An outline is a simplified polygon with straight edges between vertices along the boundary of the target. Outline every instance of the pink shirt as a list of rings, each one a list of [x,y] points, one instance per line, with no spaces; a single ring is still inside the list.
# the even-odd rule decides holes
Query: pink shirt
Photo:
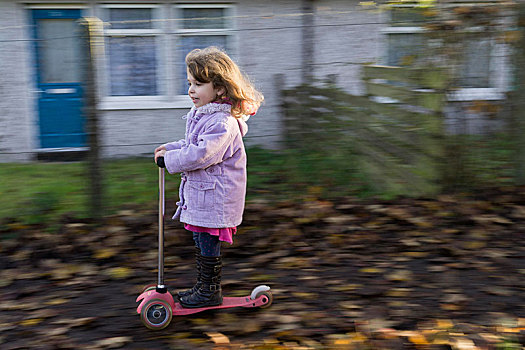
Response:
[[[208,228],[190,225],[185,223],[184,226],[186,230],[193,232],[205,232],[218,237],[220,241],[224,241],[233,244],[233,236],[237,231],[237,227],[225,228]]]

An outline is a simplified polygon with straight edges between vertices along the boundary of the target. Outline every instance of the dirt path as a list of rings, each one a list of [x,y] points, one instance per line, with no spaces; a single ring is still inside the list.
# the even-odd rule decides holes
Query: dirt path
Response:
[[[525,203],[522,191],[494,192],[484,198],[441,197],[437,200],[402,199],[395,202],[360,202],[350,199],[334,203],[314,200],[300,204],[259,202],[248,205],[244,222],[233,246],[224,247],[223,289],[226,296],[248,295],[252,288],[260,284],[271,285],[275,303],[268,309],[235,309],[215,311],[174,318],[167,329],[155,332],[145,329],[136,313],[135,299],[144,285],[156,282],[156,216],[154,212],[127,211],[107,218],[104,226],[94,229],[83,223],[65,222],[58,231],[9,223],[2,225],[0,247],[0,348],[5,349],[99,349],[112,348],[135,349],[250,348],[431,349],[522,349],[525,337],[525,268],[524,257]],[[166,260],[167,283],[172,290],[188,287],[193,281],[193,262],[190,236],[170,221],[167,225]]]

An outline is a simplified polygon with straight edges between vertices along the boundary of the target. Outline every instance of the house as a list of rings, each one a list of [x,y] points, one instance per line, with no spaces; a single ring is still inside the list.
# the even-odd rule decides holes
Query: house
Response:
[[[423,26],[394,18],[389,12],[375,9],[374,5],[356,0],[283,0],[275,1],[241,0],[235,1],[115,0],[109,1],[1,0],[0,8],[0,162],[35,160],[57,152],[85,151],[87,147],[83,96],[85,78],[82,63],[81,37],[78,21],[80,17],[97,17],[103,21],[104,54],[95,61],[102,156],[107,157],[149,155],[158,144],[184,137],[184,122],[181,118],[192,105],[186,94],[184,56],[192,48],[213,45],[223,47],[251,77],[265,96],[265,102],[259,113],[248,121],[250,130],[246,138],[246,143],[278,148],[282,139],[279,89],[317,80],[336,80],[337,85],[352,93],[363,93],[360,68],[363,63],[397,64],[414,54],[421,45]],[[510,87],[510,51],[507,44],[490,36],[477,40],[472,40],[465,52],[467,73],[463,78],[464,88],[457,91],[453,99],[463,101],[486,99],[502,100]]]

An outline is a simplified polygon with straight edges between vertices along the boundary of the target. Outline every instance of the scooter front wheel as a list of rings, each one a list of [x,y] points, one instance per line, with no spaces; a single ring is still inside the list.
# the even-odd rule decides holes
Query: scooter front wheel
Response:
[[[262,305],[258,307],[262,308],[267,308],[272,304],[273,300],[273,296],[271,292],[269,291],[263,291],[258,293],[256,299],[262,296],[263,296],[267,299],[263,299],[263,301],[266,302]]]
[[[148,328],[154,330],[158,330],[163,329],[168,326],[171,321],[172,317],[172,309],[170,305],[165,301],[161,299],[152,299],[146,303],[142,309],[141,314],[141,319],[144,325]]]
[[[270,290],[271,290],[269,286],[264,285],[260,285],[253,289],[250,298],[253,300],[257,299],[262,296],[266,296],[264,300],[263,298],[264,304],[258,307],[262,308],[266,308],[270,306],[272,304],[273,300],[273,296]]]
[[[158,285],[154,284],[150,284],[146,286],[142,289],[142,293],[143,293],[150,290],[156,289],[156,286]]]

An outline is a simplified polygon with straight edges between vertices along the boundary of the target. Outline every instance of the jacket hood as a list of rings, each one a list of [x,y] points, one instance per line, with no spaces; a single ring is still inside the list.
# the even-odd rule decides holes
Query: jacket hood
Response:
[[[197,113],[201,112],[202,113],[210,114],[216,112],[226,112],[231,113],[231,105],[224,103],[212,103],[214,102],[198,107],[193,106],[191,111],[196,111]]]
[[[193,106],[189,114],[189,115],[194,117],[202,113],[209,114],[217,112],[224,112],[231,113],[231,105],[226,103],[210,103],[200,107]],[[249,118],[249,116],[244,116],[240,118],[236,118],[242,135],[243,137],[247,134],[248,130],[248,126],[246,122]]]
[[[237,122],[238,122],[241,133],[241,134],[243,137],[247,134],[248,130],[248,126],[246,122],[246,120],[249,118],[237,118]]]

